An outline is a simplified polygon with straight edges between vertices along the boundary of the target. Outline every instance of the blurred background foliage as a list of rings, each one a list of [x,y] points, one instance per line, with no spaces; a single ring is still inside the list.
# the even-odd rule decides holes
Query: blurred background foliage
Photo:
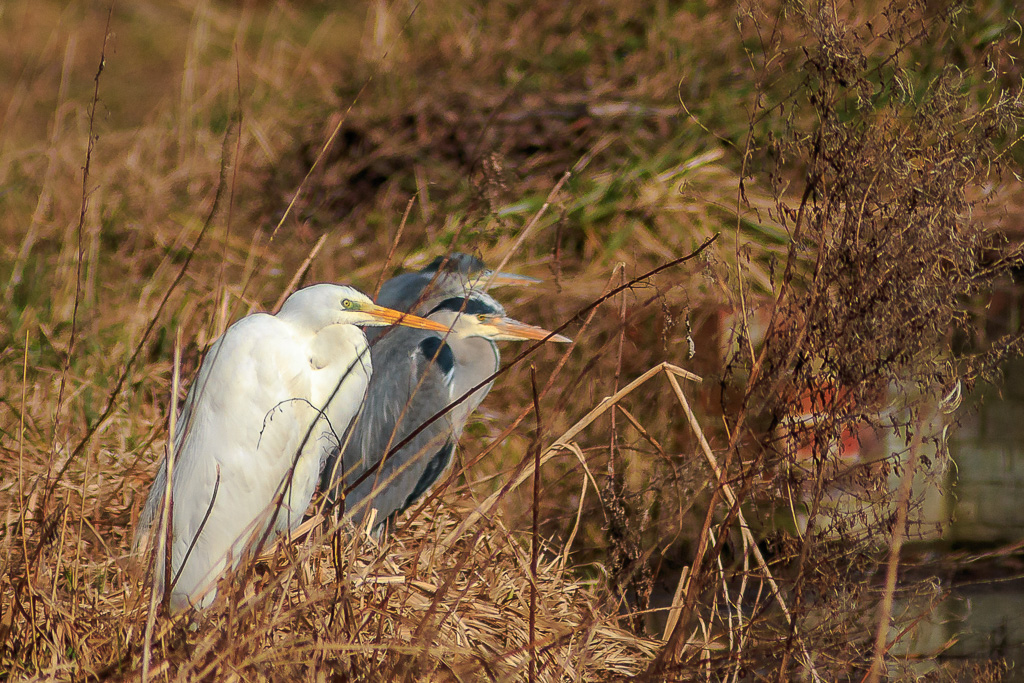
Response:
[[[890,382],[922,380],[913,391],[930,394],[991,377],[1000,359],[1017,354],[1016,329],[996,343],[972,333],[990,283],[1011,280],[1021,233],[1020,134],[1021,31],[1015,3],[585,2],[209,2],[115,3],[41,1],[0,4],[0,275],[4,309],[0,325],[0,448],[20,476],[0,482],[0,497],[8,511],[0,547],[39,541],[57,510],[74,510],[79,541],[38,561],[58,586],[62,560],[97,583],[127,551],[133,523],[165,438],[174,343],[183,339],[183,377],[192,376],[206,346],[241,314],[271,308],[292,282],[343,281],[368,290],[399,268],[418,268],[448,249],[475,252],[493,264],[550,199],[509,269],[546,279],[541,287],[499,294],[515,317],[549,327],[560,325],[611,287],[687,253],[718,233],[720,239],[700,259],[663,273],[599,308],[542,407],[542,439],[552,441],[599,401],[659,362],[676,363],[706,378],[689,396],[717,452],[738,454],[730,481],[751,494],[746,502],[794,595],[809,595],[800,554],[815,546],[840,579],[866,582],[805,619],[820,627],[865,596],[887,534],[864,544],[810,546],[800,531],[792,494],[825,470],[795,475],[798,445],[779,434],[793,408],[833,380],[848,386],[857,405],[826,399],[831,417],[814,428],[819,460],[855,424],[881,425]],[[670,603],[681,570],[691,564],[714,486],[671,391],[662,384],[624,402],[578,440],[590,474],[571,453],[545,466],[541,532],[556,548],[570,538],[579,574],[600,584],[610,612]],[[918,345],[883,368],[865,369],[884,343],[844,353],[877,326],[855,315],[859,279],[837,296],[823,280],[904,251],[862,251],[856,221],[834,224],[828,214],[871,200],[877,235],[920,214],[886,212],[896,198],[906,206],[921,178],[932,178],[955,199],[938,207],[954,241],[907,239],[903,245],[943,255],[920,292],[950,283],[927,330],[914,328]],[[500,380],[464,439],[459,462],[471,462],[532,398],[528,368],[519,365]],[[532,419],[461,476],[446,498],[466,510],[502,485],[533,442]],[[814,641],[842,668],[863,631],[845,625]],[[530,509],[526,489],[512,492],[503,508],[509,528],[527,529]],[[740,541],[723,537],[716,558],[735,570],[749,559]],[[967,362],[949,365],[942,339],[951,320]],[[942,149],[970,157],[968,173],[943,176]],[[886,334],[902,326],[891,288],[871,314],[893,313]],[[634,629],[660,635],[664,615],[626,620]],[[746,653],[764,663],[782,655],[766,638]],[[559,358],[546,348],[533,360],[544,382]],[[772,324],[778,341],[757,375],[764,334]],[[810,207],[803,236],[793,234],[801,204]],[[67,468],[52,497],[42,483]],[[26,673],[37,649],[8,668]],[[883,467],[865,479],[876,486],[891,471]],[[805,307],[816,290],[830,306]],[[589,476],[600,495],[584,496]]]

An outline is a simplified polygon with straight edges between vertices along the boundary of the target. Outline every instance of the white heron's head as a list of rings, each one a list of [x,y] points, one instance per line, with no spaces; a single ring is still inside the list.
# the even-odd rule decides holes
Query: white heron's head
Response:
[[[479,290],[471,290],[464,296],[449,297],[434,303],[426,317],[451,327],[453,336],[463,338],[478,337],[494,341],[544,340],[564,343],[571,342],[571,339],[542,328],[520,322],[505,315],[505,310],[493,297]]]
[[[332,284],[317,284],[296,291],[288,297],[277,314],[278,317],[313,330],[336,324],[346,324],[360,326],[383,326],[397,324],[405,326],[442,332],[447,332],[449,327],[440,323],[377,305],[366,295],[352,287]]]

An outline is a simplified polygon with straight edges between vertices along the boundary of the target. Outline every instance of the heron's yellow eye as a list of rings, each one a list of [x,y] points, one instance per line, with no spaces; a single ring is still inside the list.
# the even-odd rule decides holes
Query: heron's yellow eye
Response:
[[[477,318],[479,322],[484,323],[487,321],[487,315],[485,314],[479,314],[478,313]]]
[[[353,303],[351,300],[347,299],[343,299],[342,303],[342,307],[347,310],[352,308],[353,307]]]

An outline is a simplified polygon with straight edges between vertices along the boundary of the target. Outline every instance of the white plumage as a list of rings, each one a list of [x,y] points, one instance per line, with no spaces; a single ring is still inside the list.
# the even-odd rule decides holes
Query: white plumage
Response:
[[[365,334],[355,325],[400,324],[445,332],[445,326],[374,305],[366,296],[351,287],[323,284],[301,289],[290,296],[276,315],[252,314],[236,322],[211,346],[187,395],[174,435],[174,463],[172,481],[171,592],[171,609],[208,605],[215,595],[214,584],[225,569],[237,563],[248,543],[294,528],[302,521],[326,459],[336,448],[362,402],[372,370]],[[138,533],[140,539],[154,526],[166,489],[166,459],[160,468],[143,510]],[[157,557],[158,589],[162,591],[163,557]]]

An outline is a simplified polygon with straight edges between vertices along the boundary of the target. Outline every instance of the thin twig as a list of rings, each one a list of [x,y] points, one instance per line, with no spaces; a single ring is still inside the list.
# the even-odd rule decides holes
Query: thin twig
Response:
[[[493,280],[505,267],[511,258],[518,250],[538,224],[540,219],[547,210],[562,187],[572,175],[578,173],[588,165],[592,158],[610,144],[609,139],[595,146],[577,160],[571,169],[565,172],[549,193],[543,204],[520,233],[515,241],[506,251],[501,261],[494,269],[490,277],[482,288],[485,290],[489,289]]]
[[[616,411],[612,409],[609,413],[609,427],[608,460],[606,466],[606,485],[608,492],[608,503],[612,508],[605,513],[608,520],[605,536],[609,543],[610,567],[611,571],[610,582],[613,591],[618,594],[622,602],[626,603],[626,592],[632,583],[634,588],[632,558],[628,556],[629,552],[624,516],[624,480],[623,469],[618,456]],[[615,369],[612,380],[612,394],[618,390],[622,367],[626,330],[626,294],[624,290],[619,296],[619,323]],[[631,618],[633,628],[639,632],[643,625],[639,621],[640,617],[634,613]],[[625,282],[625,263],[621,262],[616,265],[621,281]],[[637,589],[636,594],[639,607],[646,608],[644,604],[640,603],[641,593]]]
[[[165,587],[165,591],[169,594],[176,584],[190,557],[209,519],[217,499],[221,477],[221,472],[220,465],[216,463],[215,468],[216,476],[210,502],[202,520],[187,549],[180,564],[178,569],[169,585]]]
[[[54,416],[54,451],[57,450],[58,429],[66,382],[77,339],[78,327],[78,315],[81,298],[81,283],[82,263],[84,259],[83,235],[89,198],[88,183],[90,175],[92,156],[98,137],[95,132],[96,109],[98,105],[100,77],[105,67],[105,52],[110,33],[110,28],[114,6],[113,0],[109,7],[100,54],[100,59],[94,78],[94,93],[90,104],[87,148],[85,162],[83,166],[82,185],[79,220],[76,228],[78,255],[77,254],[75,297],[71,320],[68,346],[63,365]],[[45,509],[46,497],[43,506],[39,509]]]
[[[151,592],[145,629],[142,665],[142,679],[144,683],[149,680],[152,651],[152,639],[155,623],[160,571],[163,572],[163,594],[162,599],[165,613],[169,612],[171,573],[172,517],[171,513],[172,499],[171,495],[174,470],[174,439],[176,423],[178,390],[180,378],[181,341],[181,329],[179,326],[176,336],[172,382],[171,409],[169,417],[169,436],[167,446],[165,490],[160,520],[156,528],[157,546],[156,558],[163,560],[163,566],[154,566],[154,584]]]
[[[78,252],[76,271],[76,280],[74,304],[71,321],[68,346],[63,365],[53,421],[53,449],[56,454],[60,418],[67,378],[77,338],[78,326],[78,315],[81,298],[81,284],[82,262],[84,258],[82,238],[88,205],[88,182],[91,168],[92,154],[98,137],[95,133],[95,119],[98,102],[100,77],[105,67],[105,52],[110,32],[114,2],[112,1],[109,7],[100,54],[99,64],[94,79],[94,92],[90,105],[87,148],[85,162],[83,166],[82,187],[79,221],[76,229]],[[39,509],[42,511],[46,509],[52,489],[48,487]],[[51,468],[48,466],[47,478]]]
[[[674,631],[682,608],[681,604],[685,596],[687,581],[689,574],[689,568],[684,566],[681,571],[671,605],[663,634],[662,639],[667,641],[669,637]]]
[[[416,197],[414,194],[408,202],[397,230],[393,239],[387,255],[379,274],[372,293],[372,297],[375,301],[378,296],[386,274],[390,268],[399,243],[404,232],[405,227],[415,201]]]
[[[651,368],[611,396],[607,397],[544,450],[540,459],[541,466],[557,455],[560,450],[568,450],[568,444],[581,432],[617,403],[653,377],[667,369],[691,381],[702,382],[701,377],[665,362]],[[529,466],[515,475],[504,487],[487,498],[469,514],[466,518],[445,540],[445,544],[451,543],[492,509],[503,496],[530,478],[533,468]]]
[[[48,498],[71,466],[97,432],[112,416],[118,398],[129,376],[155,328],[158,321],[172,294],[181,282],[212,223],[221,202],[226,181],[228,163],[227,146],[233,131],[237,131],[237,121],[233,121],[236,125],[228,126],[223,140],[220,172],[212,206],[205,219],[199,234],[186,256],[175,278],[169,286],[131,355],[123,365],[120,373],[108,396],[106,404],[98,417],[88,428],[57,474],[49,483],[46,494]]]
[[[534,442],[532,447],[535,457],[534,472],[532,514],[531,557],[530,574],[531,578],[530,591],[529,622],[529,644],[530,656],[528,681],[535,683],[537,674],[536,643],[537,574],[539,547],[539,515],[541,478],[540,473],[540,460],[542,437],[542,422],[536,380],[536,368],[531,365],[531,384],[533,396],[533,403],[537,422]]]
[[[376,71],[368,76],[354,97],[328,138],[322,146],[317,156],[295,191],[280,219],[271,234],[270,239],[272,242],[282,225],[290,214],[307,183],[327,154],[355,106],[374,79]],[[405,25],[409,25],[419,6],[419,1],[411,9],[406,18]],[[382,61],[388,57],[390,46],[384,52],[381,58]],[[404,33],[405,26],[399,33]]]
[[[317,241],[280,295],[274,306],[271,310],[275,313],[279,311],[284,302],[296,289],[299,283],[305,275],[309,268],[312,262],[318,254],[331,233],[325,232]]]
[[[885,668],[884,657],[887,650],[886,643],[898,574],[900,554],[905,535],[910,501],[925,421],[923,417],[918,420],[918,424],[912,437],[908,459],[904,469],[897,495],[896,517],[893,526],[886,577],[882,600],[878,610],[877,626],[872,664],[868,676],[868,683],[878,683]]]
[[[753,535],[743,513],[736,495],[719,465],[697,419],[684,395],[678,382],[673,374],[667,371],[666,376],[678,401],[683,409],[692,430],[697,437],[703,454],[713,472],[727,502],[737,510],[736,514],[744,541],[748,544],[780,608],[789,624],[793,625],[793,617]],[[814,680],[818,680],[809,652],[801,641],[805,663]]]

